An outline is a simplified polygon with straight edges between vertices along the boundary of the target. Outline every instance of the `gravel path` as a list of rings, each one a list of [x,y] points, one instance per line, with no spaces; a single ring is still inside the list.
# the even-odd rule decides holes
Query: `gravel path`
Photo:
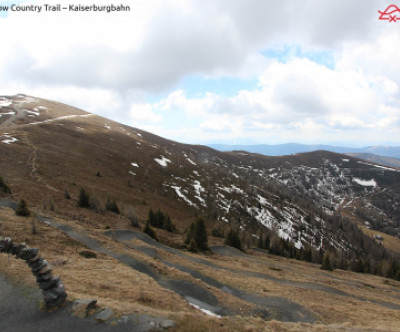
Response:
[[[58,311],[50,312],[39,310],[41,295],[39,290],[30,288],[25,286],[16,286],[4,276],[0,274],[0,331],[5,332],[27,332],[31,331],[50,332],[56,331],[61,332],[81,331],[118,332],[130,331],[135,332],[141,332],[153,330],[157,323],[157,319],[152,318],[148,316],[127,316],[124,322],[119,322],[113,325],[107,324],[100,324],[92,319],[82,319],[72,316],[71,305],[70,303]]]
[[[180,264],[172,263],[158,256],[154,256],[155,252],[147,249],[141,252],[145,254],[151,253],[150,257],[157,257],[163,263],[168,266],[190,274],[194,278],[199,279],[211,286],[215,287],[226,293],[227,293],[247,302],[254,304],[258,307],[255,311],[257,315],[261,316],[265,319],[273,319],[290,322],[307,322],[311,323],[316,321],[316,317],[309,311],[300,305],[296,303],[280,297],[262,297],[224,284],[196,270]],[[127,241],[131,240],[135,238],[142,240],[148,244],[157,247],[161,249],[163,246],[146,235],[140,232],[128,230],[119,230],[115,231],[106,231],[107,235],[116,239],[124,243],[133,249],[141,250],[142,246],[134,246]],[[215,265],[201,259],[195,259],[194,258],[179,251],[179,256],[189,260],[209,266],[214,267]],[[223,247],[222,250],[229,251],[235,248]],[[237,271],[229,269],[225,269],[232,273],[237,273]],[[260,274],[256,275],[261,275],[266,278],[266,275]],[[177,249],[171,249],[175,252]],[[247,256],[239,251],[245,257]]]

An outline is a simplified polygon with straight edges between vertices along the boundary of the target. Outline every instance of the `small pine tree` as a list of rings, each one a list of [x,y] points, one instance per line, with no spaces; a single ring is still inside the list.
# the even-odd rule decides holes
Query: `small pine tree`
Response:
[[[312,252],[311,247],[308,246],[304,248],[301,255],[301,259],[309,262],[312,262]]]
[[[199,218],[198,218],[195,223],[192,222],[188,230],[186,235],[185,244],[189,245],[189,250],[193,251],[194,248],[200,251],[205,251],[209,249],[208,244],[208,236],[206,227],[203,219]]]
[[[163,228],[165,216],[164,215],[159,208],[158,210],[155,214],[154,225],[153,225],[154,227]]]
[[[264,249],[264,242],[262,236],[260,236],[258,240],[258,248],[263,249]]]
[[[137,215],[135,211],[132,207],[129,207],[126,213],[126,217],[130,220],[131,224],[131,226],[135,227],[139,227],[139,221]]]
[[[90,206],[89,201],[89,194],[86,193],[85,189],[81,188],[77,204],[78,207],[87,208],[91,207]]]
[[[197,246],[200,251],[204,251],[209,249],[208,246],[208,239],[207,230],[203,219],[199,218],[198,218],[195,223],[194,228],[194,232],[193,236],[196,242]]]
[[[267,236],[265,238],[264,244],[264,248],[265,250],[269,250],[270,248],[270,236],[268,233]]]
[[[194,238],[193,237],[190,241],[189,246],[189,251],[194,252],[198,252],[198,250],[196,242]]]
[[[227,235],[225,242],[226,245],[231,246],[240,250],[242,250],[242,247],[240,238],[237,232],[232,229],[231,229]]]
[[[31,214],[26,202],[24,199],[21,199],[18,204],[17,209],[16,207],[15,213],[16,215],[21,216],[27,217]]]
[[[156,224],[156,219],[153,209],[152,211],[152,207],[151,209],[150,207],[147,221],[150,225],[154,226],[155,222]]]
[[[176,229],[171,220],[168,214],[165,214],[164,217],[163,228],[169,232],[175,232],[176,230]]]
[[[97,177],[101,177],[101,175],[99,171],[99,169],[96,174]]]
[[[107,201],[105,207],[107,211],[110,211],[119,214],[120,212],[120,211],[114,198],[112,201],[108,196]]]
[[[150,236],[152,238],[158,241],[156,234],[152,227],[150,225],[148,221],[147,221],[144,228],[143,232]]]
[[[332,265],[331,265],[329,252],[325,252],[323,256],[323,258],[321,268],[323,270],[333,271]]]
[[[194,223],[192,222],[186,234],[186,237],[184,242],[188,245],[191,241],[194,235]]]
[[[3,193],[10,194],[11,192],[11,191],[7,184],[4,181],[0,175],[0,191],[5,192]]]

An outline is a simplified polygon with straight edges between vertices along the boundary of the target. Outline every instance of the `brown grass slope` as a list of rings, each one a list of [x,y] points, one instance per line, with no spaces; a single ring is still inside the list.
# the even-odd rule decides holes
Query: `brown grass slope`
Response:
[[[257,241],[253,234],[263,234],[264,229],[247,210],[261,205],[259,195],[269,200],[272,206],[261,206],[279,220],[283,213],[293,213],[292,219],[304,219],[306,215],[319,210],[308,197],[304,169],[326,181],[334,177],[333,163],[343,170],[347,169],[355,176],[367,179],[374,178],[382,188],[387,185],[389,192],[397,192],[400,181],[398,174],[362,163],[359,159],[323,151],[282,157],[270,157],[238,152],[222,153],[203,146],[193,146],[171,141],[135,128],[129,127],[60,103],[21,95],[7,98],[14,101],[12,105],[0,108],[0,113],[16,113],[0,116],[0,141],[9,136],[19,140],[10,144],[0,142],[0,174],[12,190],[12,199],[25,198],[36,213],[48,216],[74,227],[118,252],[134,256],[154,266],[156,270],[173,278],[186,278],[194,282],[200,282],[193,277],[104,236],[105,228],[118,229],[130,228],[129,220],[123,216],[130,208],[134,209],[142,226],[146,221],[149,208],[160,209],[170,215],[178,230],[173,234],[157,229],[157,235],[164,242],[176,246],[182,246],[185,228],[200,216],[205,218],[209,231],[217,226],[226,229],[242,226],[244,230],[242,236],[250,247]],[[84,247],[69,238],[59,230],[38,223],[40,237],[31,235],[31,225],[26,219],[15,217],[10,209],[0,209],[0,236],[9,235],[32,246],[39,246],[57,266],[60,260],[65,262],[57,271],[66,283],[71,298],[94,297],[121,313],[147,310],[172,316],[182,330],[280,330],[285,331],[308,330],[366,330],[370,327],[379,330],[396,330],[400,323],[397,311],[381,305],[377,301],[400,305],[397,282],[338,270],[331,274],[320,274],[319,266],[256,253],[261,262],[246,258],[215,256],[203,258],[227,268],[262,273],[276,279],[253,277],[244,278],[240,275],[194,264],[189,259],[182,260],[161,250],[160,257],[199,271],[221,283],[259,295],[282,296],[307,308],[320,320],[322,324],[268,323],[254,316],[254,304],[242,303],[247,312],[232,319],[211,319],[192,308],[175,293],[161,287],[145,274],[132,270],[109,256],[101,254],[93,261],[87,260],[78,254]],[[103,210],[108,196],[116,200],[123,214],[77,208],[76,203],[81,188],[85,188],[96,203],[98,210]],[[360,187],[356,184],[351,189],[343,187],[337,190],[341,196],[352,190],[369,202],[384,190]],[[210,286],[200,283],[205,289],[209,289],[225,306],[235,311],[241,302]],[[32,285],[32,280],[23,276],[23,267],[2,257],[2,273],[16,274]],[[353,296],[337,295],[306,287],[304,283],[328,285]],[[361,223],[365,217],[357,214],[349,198],[344,201],[338,199],[337,208],[345,209]],[[199,199],[194,185],[198,180],[204,190],[199,193],[205,204]],[[210,245],[221,244],[224,239],[209,237]],[[396,220],[380,214],[386,221],[395,228]],[[330,230],[331,237],[339,241],[340,234]],[[155,160],[169,159],[165,167]],[[326,198],[316,197],[317,206]],[[179,187],[186,199],[180,196],[175,187]],[[229,207],[222,205],[224,201],[231,202]],[[71,199],[65,199],[66,192],[70,193]],[[285,284],[277,279],[291,281]]]

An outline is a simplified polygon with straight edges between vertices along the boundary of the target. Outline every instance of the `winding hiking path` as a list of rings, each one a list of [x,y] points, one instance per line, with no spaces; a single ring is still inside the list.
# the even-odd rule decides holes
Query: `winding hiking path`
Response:
[[[146,274],[155,280],[160,286],[174,291],[190,303],[200,307],[201,310],[212,314],[222,316],[242,313],[238,312],[233,312],[229,309],[222,306],[211,292],[195,283],[187,280],[173,279],[169,279],[162,276],[144,261],[137,260],[130,256],[115,253],[105,248],[99,243],[83,234],[76,231],[69,226],[59,224],[48,218],[41,217],[41,221],[58,228],[74,239],[94,250],[108,255],[138,271]],[[178,264],[174,264],[158,257],[167,266],[176,268],[181,271],[188,273],[193,277],[201,280],[207,284],[240,299],[257,306],[256,313],[267,319],[275,319],[288,322],[306,322],[311,323],[316,321],[316,317],[310,311],[298,304],[287,299],[275,296],[267,297],[263,297],[238,289],[225,285],[214,279],[204,275],[198,271]],[[111,237],[121,240],[121,237],[125,239],[132,239],[135,235],[141,239],[157,248],[178,254],[181,257],[197,262],[197,260],[176,250],[160,244],[141,232],[129,231],[117,231],[115,235],[109,231],[105,233]],[[137,249],[129,244],[123,241],[127,245],[133,249]],[[151,249],[149,253],[154,253]]]

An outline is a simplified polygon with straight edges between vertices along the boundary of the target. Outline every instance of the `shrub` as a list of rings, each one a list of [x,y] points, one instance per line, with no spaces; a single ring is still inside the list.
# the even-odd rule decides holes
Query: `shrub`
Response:
[[[85,258],[89,259],[93,258],[97,258],[97,253],[94,252],[89,250],[83,250],[79,252],[79,256],[80,255]]]
[[[89,208],[97,213],[102,214],[104,213],[102,206],[98,200],[95,196],[90,196],[89,201]]]
[[[224,238],[224,233],[220,228],[216,228],[212,230],[211,233],[213,236],[221,238]]]
[[[138,218],[136,214],[136,213],[132,207],[129,207],[126,213],[126,217],[130,220],[131,224],[131,226],[135,227],[139,227],[139,223]]]
[[[23,199],[21,199],[18,204],[17,209],[16,207],[15,213],[16,215],[21,216],[27,217],[30,216],[30,210],[28,208],[26,201]]]
[[[64,198],[69,200],[71,197],[68,191],[69,190],[65,190],[64,194]]]

